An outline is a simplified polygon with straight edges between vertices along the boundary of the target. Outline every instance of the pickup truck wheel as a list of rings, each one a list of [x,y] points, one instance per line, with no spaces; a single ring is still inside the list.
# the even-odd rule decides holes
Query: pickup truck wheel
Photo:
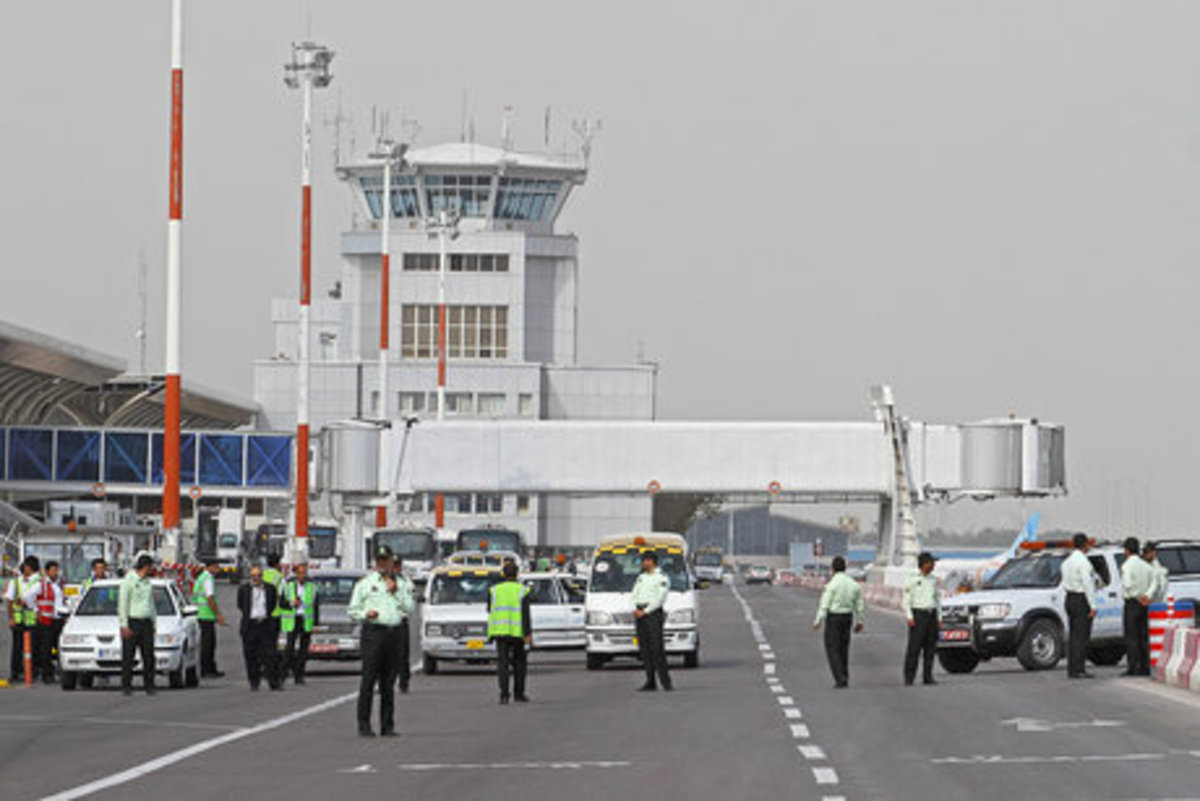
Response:
[[[687,653],[684,656],[684,667],[688,669],[693,669],[698,667],[699,663],[699,649],[697,649]]]
[[[85,689],[91,689],[94,685],[94,675],[91,673],[79,673],[79,686]]]
[[[1017,657],[1020,664],[1027,670],[1052,670],[1062,658],[1064,650],[1063,634],[1060,626],[1048,619],[1039,619],[1030,625],[1017,649]]]
[[[61,688],[65,691],[72,691],[76,689],[79,674],[75,671],[62,671],[60,679],[61,679]]]
[[[185,686],[184,670],[182,666],[178,670],[170,671],[168,674],[168,680],[170,688],[174,690],[181,689]]]
[[[590,653],[586,655],[586,669],[590,671],[600,670],[603,666],[605,661],[602,655]]]
[[[430,655],[423,655],[422,670],[427,675],[435,675],[438,670],[438,660]]]
[[[974,671],[980,661],[979,655],[974,651],[968,648],[943,649],[938,651],[938,659],[943,669],[952,674],[965,674]]]
[[[185,672],[185,685],[189,688],[194,688],[199,686],[199,678],[197,666],[190,666]]]

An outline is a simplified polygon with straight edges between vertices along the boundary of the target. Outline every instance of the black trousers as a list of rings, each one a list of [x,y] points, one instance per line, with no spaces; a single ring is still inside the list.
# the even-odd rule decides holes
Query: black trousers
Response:
[[[357,721],[360,732],[370,728],[374,691],[378,684],[380,700],[380,726],[382,732],[393,732],[396,676],[396,659],[399,648],[397,642],[400,632],[400,626],[390,627],[364,622],[362,632],[362,669],[357,708]]]
[[[937,612],[933,610],[912,610],[914,625],[909,628],[904,667],[904,684],[913,684],[919,660],[922,664],[923,681],[929,683],[933,681],[933,666],[938,638],[939,624]]]
[[[34,676],[48,683],[52,682],[55,674],[52,654],[55,644],[57,627],[52,623],[39,623],[34,627],[33,640]]]
[[[1148,625],[1148,608],[1135,599],[1125,599],[1123,619],[1126,648],[1127,672],[1132,675],[1150,676],[1149,636]]]
[[[12,638],[11,645],[9,679],[14,684],[23,679],[23,672],[24,648],[23,644],[25,631],[30,631],[32,636],[33,628],[22,625],[11,626],[9,630]]]
[[[846,686],[848,682],[848,665],[849,649],[853,624],[853,613],[829,613],[825,619],[824,642],[827,659],[831,672],[837,686]]]
[[[297,617],[294,624],[294,628],[286,634],[286,641],[283,671],[284,678],[290,673],[296,681],[304,680],[306,675],[306,667],[311,639],[311,632],[305,630],[304,618]]]
[[[672,684],[668,671],[664,635],[665,614],[662,608],[635,620],[635,626],[639,647],[639,651],[646,674],[646,684],[654,687],[656,674],[660,684],[665,688],[670,688]]]
[[[141,619],[129,618],[128,625],[132,633],[131,637],[122,639],[122,669],[121,684],[123,689],[131,689],[135,652],[140,654],[142,662],[143,686],[148,690],[154,688],[156,662],[155,655],[155,621],[151,619]]]
[[[217,624],[216,620],[199,620],[200,632],[200,670],[202,675],[209,676],[218,672],[215,656],[217,635],[216,630]]]
[[[278,625],[277,619],[269,618],[264,620],[249,620],[242,632],[243,652],[248,680],[251,688],[258,688],[264,675],[270,687],[274,689],[281,686],[280,663],[277,645]]]
[[[1090,607],[1086,597],[1083,593],[1067,592],[1065,606],[1068,618],[1069,631],[1068,648],[1068,677],[1082,676],[1086,669],[1086,656],[1088,644],[1091,638],[1092,620],[1090,616]]]
[[[495,638],[495,642],[497,654],[497,671],[500,694],[503,698],[509,698],[510,674],[513,693],[518,698],[525,696],[525,691],[527,671],[527,654],[523,638],[505,636]]]
[[[411,677],[410,654],[410,628],[408,618],[401,622],[397,636],[396,670],[399,688],[407,692]]]

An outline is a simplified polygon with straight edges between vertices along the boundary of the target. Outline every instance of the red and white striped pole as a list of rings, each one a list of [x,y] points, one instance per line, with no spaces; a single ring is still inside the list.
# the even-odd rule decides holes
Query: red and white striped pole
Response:
[[[180,519],[181,331],[182,192],[183,86],[182,52],[183,48],[182,0],[171,0],[171,99],[168,243],[166,294],[165,406],[164,411],[162,522],[165,557],[175,559],[177,554]]]
[[[296,561],[306,560],[309,511],[310,359],[311,245],[312,200],[311,174],[312,156],[312,96],[314,87],[326,87],[332,79],[327,69],[334,52],[311,42],[293,44],[293,61],[287,68],[285,81],[289,87],[301,89],[303,106],[301,184],[302,195],[301,236],[301,267],[299,295],[296,458],[295,513]]]
[[[448,264],[447,241],[457,223],[457,215],[444,208],[439,213],[438,222],[439,244],[438,318],[438,374],[437,397],[437,417],[439,421],[444,420],[445,414],[445,397],[447,373],[447,318],[446,281]],[[435,497],[435,527],[440,530],[445,526],[445,503],[444,494],[438,492]]]
[[[379,415],[382,420],[388,419],[389,397],[388,364],[390,312],[390,230],[393,147],[390,141],[385,140],[380,143],[383,159],[383,190],[381,206],[381,252],[379,381],[380,403]],[[385,499],[390,499],[390,493],[387,488],[388,472],[388,433],[386,429],[381,431],[380,448],[380,468],[381,488],[385,491]],[[376,509],[375,527],[380,529],[387,525],[388,511],[387,500]]]

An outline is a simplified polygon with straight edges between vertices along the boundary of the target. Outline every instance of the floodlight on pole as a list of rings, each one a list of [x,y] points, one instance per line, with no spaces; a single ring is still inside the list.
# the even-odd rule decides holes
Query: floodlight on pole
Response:
[[[407,145],[395,143],[385,137],[380,139],[377,150],[369,157],[383,162],[383,183],[381,200],[380,249],[381,256],[380,297],[379,386],[380,407],[378,411],[381,419],[388,419],[390,326],[390,220],[393,212],[391,198],[392,175],[394,170],[402,167]],[[384,491],[384,504],[376,508],[376,528],[387,526],[387,516],[392,498],[390,483],[388,449],[388,432],[385,427],[381,432],[379,458],[380,486]]]
[[[301,268],[299,296],[297,437],[295,455],[295,531],[297,556],[302,559],[306,556],[308,528],[309,472],[309,421],[311,261],[311,232],[312,210],[311,184],[312,148],[312,89],[327,87],[333,79],[329,68],[335,52],[311,41],[292,45],[292,61],[284,66],[284,79],[287,87],[302,90],[302,145],[301,184],[302,193],[301,236]]]
[[[183,63],[183,17],[182,0],[171,0],[171,96],[167,266],[166,287],[166,305],[165,392],[163,438],[163,489],[162,502],[163,556],[172,560],[178,559],[180,518],[181,360],[182,254],[182,207]]]

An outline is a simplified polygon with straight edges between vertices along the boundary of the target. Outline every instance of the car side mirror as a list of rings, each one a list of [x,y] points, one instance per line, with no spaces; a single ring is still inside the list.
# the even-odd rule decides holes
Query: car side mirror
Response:
[[[182,613],[184,617],[195,616],[198,614],[198,607],[193,605],[187,605],[183,607]]]

